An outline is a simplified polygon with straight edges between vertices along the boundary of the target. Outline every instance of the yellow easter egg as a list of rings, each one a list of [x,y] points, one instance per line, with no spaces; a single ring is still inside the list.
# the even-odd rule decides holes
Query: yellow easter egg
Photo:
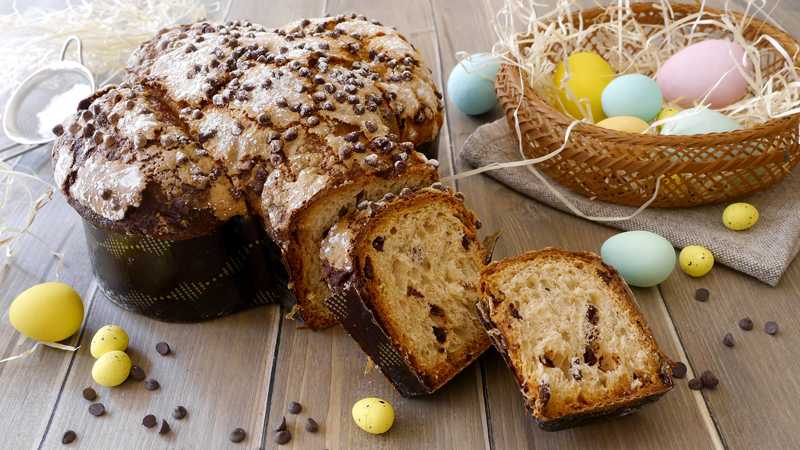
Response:
[[[116,325],[106,325],[99,329],[95,334],[91,341],[90,352],[94,358],[98,358],[108,352],[116,350],[122,351],[126,350],[130,339],[124,329]]]
[[[8,314],[11,325],[22,334],[34,340],[45,342],[58,342],[70,337],[78,331],[82,323],[84,310],[80,296],[71,286],[60,282],[49,282],[36,285],[24,291],[15,298],[9,308]]]
[[[658,121],[666,119],[675,115],[682,110],[680,108],[672,107],[664,107],[659,113],[656,119]]]
[[[563,61],[558,64],[554,73],[554,82],[559,94],[561,105],[566,113],[577,119],[581,119],[585,117],[581,110],[586,111],[587,107],[591,109],[592,117],[586,119],[591,119],[595,122],[599,122],[605,118],[602,105],[602,93],[605,88],[614,78],[616,74],[609,64],[599,55],[593,52],[578,52],[570,55],[567,59],[566,68]],[[566,82],[562,83],[568,71],[569,76]],[[572,99],[577,100],[581,105],[581,109]]]
[[[694,277],[701,277],[710,272],[714,264],[714,256],[709,250],[704,247],[697,245],[691,245],[682,249],[679,255],[679,264],[682,270],[688,275]]]
[[[635,133],[643,133],[649,127],[648,123],[637,117],[629,116],[615,116],[603,120],[597,123],[597,126],[605,128],[624,132]]]
[[[355,422],[362,430],[372,434],[380,434],[384,433],[390,429],[394,422],[395,416],[393,408],[388,402],[379,398],[370,397],[362,399],[355,403],[352,409],[352,415]]]
[[[732,230],[739,231],[746,230],[755,225],[759,218],[759,212],[753,205],[746,203],[741,202],[731,204],[724,209],[722,216],[723,225]]]
[[[118,386],[128,378],[132,365],[132,363],[128,355],[122,351],[115,350],[106,353],[99,357],[95,362],[92,369],[92,376],[95,382],[103,386],[110,387]]]

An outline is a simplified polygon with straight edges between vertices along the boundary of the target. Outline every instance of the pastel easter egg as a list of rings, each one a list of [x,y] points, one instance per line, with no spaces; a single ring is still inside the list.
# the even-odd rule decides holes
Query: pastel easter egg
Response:
[[[14,299],[9,308],[8,314],[11,325],[22,334],[34,340],[45,342],[56,342],[61,341],[75,334],[79,329],[83,319],[84,310],[80,296],[72,287],[64,283],[56,282],[49,282],[36,285],[22,292]]]
[[[674,269],[676,259],[674,250],[671,243],[660,235],[646,231],[629,231],[614,235],[603,243],[601,250],[601,256],[603,261],[616,269],[629,285],[641,287],[648,287],[657,285],[667,279]]]
[[[743,72],[748,74],[752,73],[752,68],[745,56],[745,51],[740,45],[729,40],[709,39],[689,46],[672,55],[661,67],[656,76],[656,80],[666,101],[673,102],[682,107],[687,108],[693,107],[705,98],[705,103],[712,108],[720,108],[731,104],[743,97],[747,90],[747,82]]]
[[[759,218],[759,213],[755,206],[748,203],[741,202],[728,205],[723,212],[722,217],[723,224],[729,229],[737,231],[747,230],[756,224]]]
[[[117,350],[122,351],[126,350],[130,339],[124,329],[117,325],[106,325],[99,329],[92,338],[90,349],[91,354],[94,358],[98,358],[108,352]]]
[[[669,107],[664,107],[659,113],[656,119],[658,121],[664,120],[674,116],[682,110],[679,108],[668,106]]]
[[[691,245],[682,249],[679,255],[679,263],[682,270],[688,275],[692,277],[701,277],[710,272],[714,264],[714,256],[709,250],[702,246],[696,245]]]
[[[132,365],[130,358],[125,352],[116,350],[105,353],[96,360],[92,368],[92,376],[95,382],[106,387],[113,387],[122,384],[129,376]]]
[[[653,120],[658,114],[662,107],[662,96],[659,86],[652,78],[639,74],[628,74],[617,77],[609,83],[603,91],[601,96],[603,110],[606,116],[610,117],[621,116],[630,116],[637,117],[646,122]]]
[[[381,434],[387,432],[393,425],[395,419],[395,415],[392,405],[383,399],[372,397],[362,399],[355,403],[352,409],[352,416],[357,425],[363,430],[372,434]]]
[[[494,81],[500,66],[500,59],[489,54],[480,53],[471,55],[458,63],[452,70],[449,76],[447,86],[447,92],[450,99],[464,114],[471,115],[483,114],[493,109],[497,102]]]
[[[595,123],[601,121],[606,117],[603,111],[602,102],[602,94],[607,85],[614,79],[615,73],[609,64],[599,55],[593,52],[577,52],[568,56],[566,66],[563,61],[558,64],[554,73],[554,84],[559,93],[560,102],[564,112],[577,119],[592,119]],[[584,117],[582,110],[591,110],[592,117]],[[564,80],[568,72],[568,80]],[[578,104],[584,105],[579,108]]]
[[[631,133],[644,133],[649,127],[648,123],[637,117],[629,116],[616,116],[607,118],[595,124],[600,127]]]
[[[696,107],[681,111],[673,116],[662,125],[661,134],[666,135],[692,135],[735,131],[742,127],[737,121],[718,112],[704,107]]]

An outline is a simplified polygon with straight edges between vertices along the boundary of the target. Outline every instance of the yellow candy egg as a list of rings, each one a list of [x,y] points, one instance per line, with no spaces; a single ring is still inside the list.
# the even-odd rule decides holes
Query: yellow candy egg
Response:
[[[99,329],[95,334],[91,342],[90,350],[93,357],[98,358],[108,352],[117,350],[122,351],[126,350],[130,339],[124,329],[116,325],[106,325]]]
[[[642,133],[649,127],[648,123],[637,117],[629,116],[615,116],[603,120],[597,123],[597,126],[605,128],[624,132],[635,133]]]
[[[704,247],[697,245],[691,245],[682,249],[679,255],[679,263],[682,270],[688,275],[694,277],[701,277],[710,272],[714,264],[714,256],[709,250]]]
[[[92,376],[95,382],[103,386],[110,387],[118,386],[128,378],[132,365],[132,363],[128,355],[122,351],[115,350],[106,353],[99,357],[95,362],[92,369]]]
[[[666,119],[675,115],[682,110],[680,108],[672,107],[664,107],[659,113],[656,119],[658,121]]]
[[[746,203],[741,202],[731,204],[724,209],[722,216],[723,225],[732,230],[739,231],[746,230],[755,225],[759,218],[759,212],[753,205]]]
[[[384,433],[390,429],[394,422],[395,416],[393,408],[388,402],[379,398],[370,397],[362,399],[355,403],[352,409],[352,416],[357,425],[363,430],[372,434],[380,434]]]
[[[56,282],[49,282],[36,285],[24,291],[14,299],[9,308],[9,320],[12,326],[22,334],[37,341],[48,342],[58,342],[70,337],[78,331],[82,323],[84,310],[80,296],[72,287],[64,283]]]
[[[577,119],[582,119],[585,115],[581,112],[591,108],[592,118],[587,117],[595,122],[599,122],[606,117],[603,110],[601,97],[604,89],[614,78],[616,74],[609,64],[597,53],[589,52],[578,52],[570,55],[567,59],[566,68],[563,61],[558,64],[554,74],[554,82],[559,94],[561,105],[566,113]],[[569,79],[561,86],[567,72],[568,68]],[[581,107],[576,104],[573,99],[577,100]]]

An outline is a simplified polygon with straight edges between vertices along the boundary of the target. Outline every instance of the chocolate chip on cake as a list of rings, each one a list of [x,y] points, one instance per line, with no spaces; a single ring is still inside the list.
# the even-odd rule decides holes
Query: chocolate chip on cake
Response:
[[[89,406],[89,413],[94,416],[97,417],[103,416],[105,414],[106,410],[103,404],[101,403],[94,403]]]
[[[156,344],[156,350],[160,355],[165,356],[171,353],[171,349],[168,343],[164,342],[160,342]]]
[[[137,365],[133,365],[131,368],[130,374],[130,378],[134,380],[135,381],[141,381],[145,379],[146,375],[145,371],[141,367]]]
[[[287,430],[283,430],[276,433],[274,439],[275,443],[279,445],[283,445],[289,442],[292,438],[291,433]]]
[[[687,373],[687,366],[682,362],[678,361],[673,363],[671,368],[672,376],[675,378],[681,379],[685,377]]]
[[[88,388],[83,389],[82,394],[83,398],[89,401],[93,401],[97,398],[97,394],[95,390],[90,387],[86,387]]]
[[[229,438],[231,442],[238,443],[242,442],[246,437],[246,433],[244,429],[240,428],[235,428],[230,434]]]
[[[372,245],[375,250],[379,251],[383,251],[383,247],[385,240],[386,239],[382,236],[378,236],[372,241]]]
[[[709,290],[705,288],[700,288],[695,291],[695,300],[702,302],[706,302],[709,298],[710,294]]]
[[[722,341],[725,346],[729,347],[733,347],[735,344],[734,339],[731,333],[726,333],[724,336]]]
[[[746,317],[739,320],[738,325],[742,330],[744,330],[748,331],[752,330],[754,326],[753,321],[748,317]]]
[[[310,432],[311,433],[315,433],[319,430],[319,426],[317,422],[312,418],[308,418],[306,423],[305,426],[306,431]]]
[[[286,430],[286,420],[285,416],[282,416],[281,420],[277,426],[275,427],[274,431],[277,431],[275,432]]]
[[[302,405],[296,401],[292,401],[288,406],[288,411],[292,414],[299,414],[302,410]]]
[[[147,428],[152,428],[157,424],[157,420],[155,416],[152,414],[147,414],[142,420],[142,425],[146,427]]]
[[[159,429],[159,434],[163,435],[168,433],[172,430],[171,429],[169,425],[165,419],[162,419],[160,428]]]
[[[702,373],[700,378],[702,383],[702,387],[709,389],[714,389],[718,386],[719,381],[715,375],[711,371],[707,370]]]
[[[64,129],[63,125],[59,124],[55,126],[54,126],[52,130],[52,131],[55,136],[59,136],[63,135],[64,131]]]
[[[159,389],[160,385],[158,381],[154,379],[148,379],[144,381],[144,385],[145,389],[149,391],[153,391]]]
[[[173,410],[172,417],[177,420],[181,420],[186,417],[187,413],[187,409],[183,406],[178,406]]]
[[[77,437],[77,434],[72,430],[68,430],[63,434],[62,439],[62,444],[66,445],[71,443],[75,441]]]
[[[764,330],[767,334],[772,335],[774,335],[778,333],[779,329],[777,322],[773,321],[767,321],[764,326]]]
[[[701,390],[703,387],[703,382],[698,378],[691,378],[688,383],[688,387],[693,390]]]

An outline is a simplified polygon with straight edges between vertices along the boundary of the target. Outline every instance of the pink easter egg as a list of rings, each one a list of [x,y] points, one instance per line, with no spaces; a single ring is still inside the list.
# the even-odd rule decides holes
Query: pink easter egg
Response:
[[[738,44],[728,40],[710,39],[686,47],[669,58],[658,71],[656,79],[665,101],[687,108],[694,106],[705,98],[705,102],[712,108],[719,108],[729,105],[742,98],[747,93],[747,82],[741,71],[750,74],[752,70],[749,62],[745,57],[744,49]]]

